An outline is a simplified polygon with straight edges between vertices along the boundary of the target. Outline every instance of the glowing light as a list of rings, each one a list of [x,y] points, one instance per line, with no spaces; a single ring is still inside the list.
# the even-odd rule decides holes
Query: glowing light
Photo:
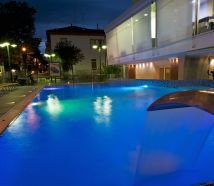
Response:
[[[154,39],[156,38],[156,3],[153,3],[151,6],[151,38]]]
[[[210,63],[210,67],[214,67],[214,59],[211,59]]]
[[[26,52],[27,48],[26,50],[26,47],[22,47],[22,52]]]
[[[98,45],[93,45],[92,47],[93,49],[97,49],[98,47]]]
[[[145,64],[143,63],[142,67],[145,68]]]
[[[112,109],[112,104],[111,106],[112,101],[110,97],[106,96],[102,97],[97,97],[96,101],[94,103],[94,109],[96,114],[94,118],[97,123],[103,123],[108,124],[110,121],[110,117]]]
[[[30,104],[33,106],[41,106],[42,104],[42,102],[35,102]]]
[[[15,102],[9,102],[6,104],[10,105],[15,104]]]
[[[57,96],[56,96],[52,94],[50,95],[48,95],[47,106],[47,110],[50,114],[54,116],[58,114],[62,111],[62,107],[60,102]]]
[[[51,87],[45,87],[47,88],[43,88],[43,90],[59,90],[63,88]]]
[[[12,44],[10,45],[14,48],[18,46],[16,44]]]
[[[4,42],[6,43],[0,44],[0,48],[1,46],[2,48],[10,45],[10,43],[8,42]]]
[[[148,15],[148,13],[145,13],[144,16],[147,17]]]
[[[17,71],[14,69],[11,70],[13,74],[14,73]]]
[[[192,4],[196,3],[196,0],[192,0]]]
[[[26,95],[24,94],[19,96],[17,97],[26,97]]]
[[[103,50],[106,50],[107,48],[106,44],[105,46],[104,44],[102,47]]]
[[[203,90],[205,91],[200,91],[198,92],[210,94],[214,94],[214,91],[207,91]]]
[[[138,22],[140,20],[136,19],[135,22]]]
[[[150,86],[146,85],[141,86],[144,88],[148,88]]]
[[[45,53],[44,56],[48,58],[50,57],[50,55]]]

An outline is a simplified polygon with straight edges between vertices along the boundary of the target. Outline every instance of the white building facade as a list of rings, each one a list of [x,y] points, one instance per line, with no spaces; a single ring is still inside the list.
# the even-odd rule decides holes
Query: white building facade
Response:
[[[46,34],[47,36],[47,40],[46,53],[50,53],[54,52],[54,49],[57,44],[57,43],[65,41],[71,41],[73,45],[81,49],[82,52],[84,56],[84,60],[75,65],[74,66],[74,75],[83,76],[91,76],[93,72],[94,75],[99,74],[103,67],[106,63],[106,50],[102,50],[94,49],[93,47],[94,45],[101,46],[105,45],[105,34],[104,30],[94,29],[90,29],[73,26],[71,24],[71,26],[63,28],[55,29],[51,30],[47,30]],[[59,59],[55,58],[57,59],[53,59],[53,61]]]
[[[140,0],[105,28],[108,50],[107,55],[109,64],[124,64],[124,77],[136,79],[157,79],[172,80],[195,79],[212,79],[208,72],[214,70],[214,0]]]

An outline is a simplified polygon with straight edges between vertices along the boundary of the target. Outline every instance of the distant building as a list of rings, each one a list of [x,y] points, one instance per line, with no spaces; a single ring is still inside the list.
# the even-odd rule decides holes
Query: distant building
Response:
[[[107,51],[103,50],[98,51],[98,47],[96,50],[92,48],[95,45],[100,46],[105,45],[105,34],[104,30],[83,28],[70,25],[72,26],[67,27],[48,30],[46,32],[47,37],[46,52],[49,53],[54,51],[54,49],[58,42],[66,41],[70,41],[76,46],[81,49],[85,57],[83,61],[79,63],[74,66],[74,74],[80,76],[91,75],[92,73],[95,75],[100,73],[100,66],[101,64],[101,69],[106,63],[106,52]]]
[[[213,77],[207,72],[214,70],[214,0],[140,0],[136,2],[133,1],[133,6],[131,7],[107,26],[105,30],[108,50],[107,53],[109,64],[122,64],[124,67],[124,77],[136,79],[154,79],[177,80],[181,80],[185,79],[189,80],[200,79],[210,79]]]

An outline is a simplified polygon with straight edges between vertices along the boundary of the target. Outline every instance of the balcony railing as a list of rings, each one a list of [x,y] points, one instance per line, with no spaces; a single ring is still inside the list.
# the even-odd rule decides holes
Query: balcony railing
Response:
[[[210,31],[210,30],[214,30],[214,16],[208,16],[210,17],[206,17],[199,20],[198,27],[198,34]]]

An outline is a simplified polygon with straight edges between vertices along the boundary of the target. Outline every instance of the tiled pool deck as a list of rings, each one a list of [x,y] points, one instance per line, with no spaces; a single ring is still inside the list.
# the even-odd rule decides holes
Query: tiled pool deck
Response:
[[[9,92],[6,94],[0,97],[0,134],[4,131],[11,122],[18,116],[31,101],[41,89],[43,87],[41,86],[19,86],[13,91]]]

